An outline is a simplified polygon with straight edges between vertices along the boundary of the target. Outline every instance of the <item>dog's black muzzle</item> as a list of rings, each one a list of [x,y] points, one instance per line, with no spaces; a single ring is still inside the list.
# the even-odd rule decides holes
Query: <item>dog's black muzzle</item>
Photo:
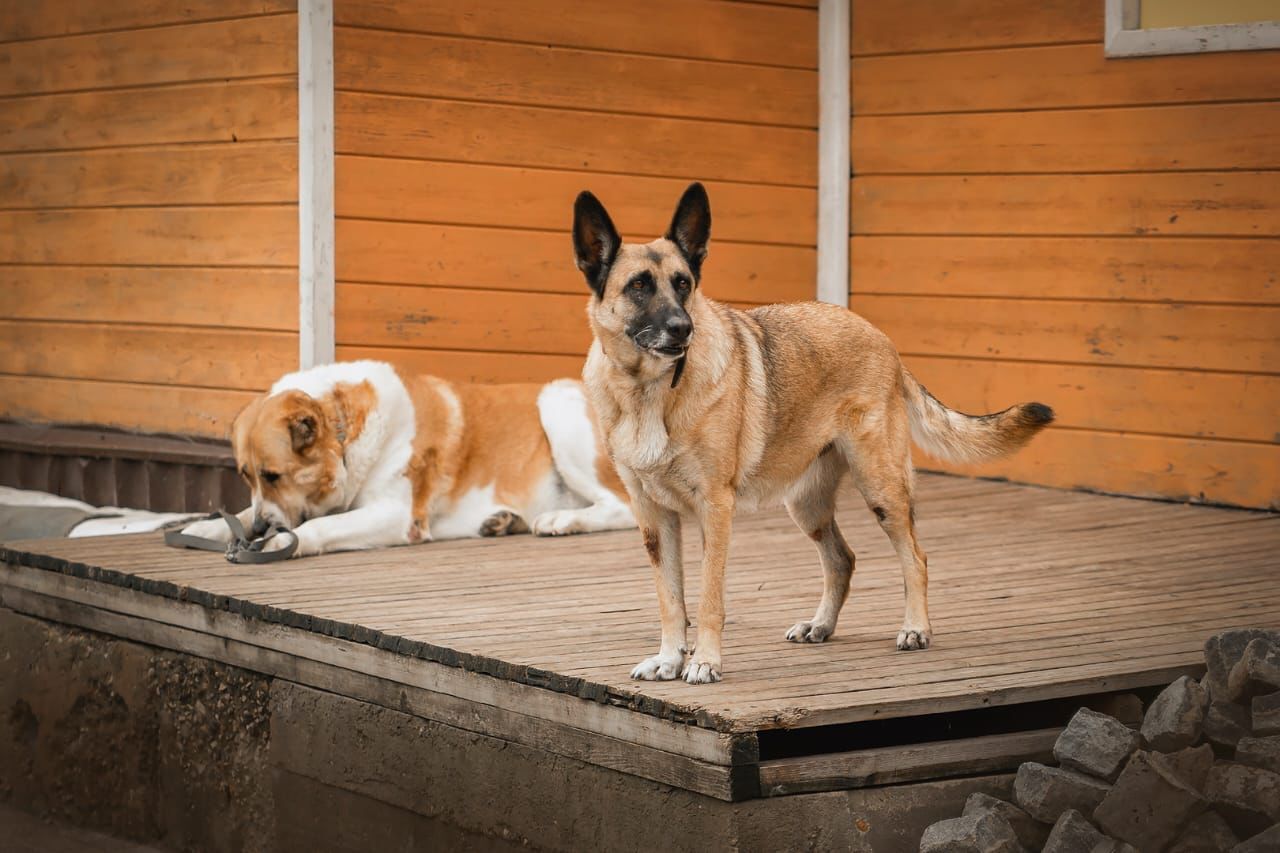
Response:
[[[676,308],[651,317],[632,337],[633,342],[640,348],[661,355],[674,358],[683,355],[689,344],[693,331],[693,322],[684,309]]]

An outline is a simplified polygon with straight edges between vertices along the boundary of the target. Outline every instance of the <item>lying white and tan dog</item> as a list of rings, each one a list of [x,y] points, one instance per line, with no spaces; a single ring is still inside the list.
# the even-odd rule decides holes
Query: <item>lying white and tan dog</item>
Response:
[[[236,416],[232,439],[239,472],[252,491],[252,504],[237,517],[258,536],[274,524],[290,527],[298,536],[297,556],[406,544],[423,541],[529,532],[556,535],[635,527],[627,494],[602,446],[578,381],[559,380],[546,384],[482,385],[450,382],[431,376],[403,376],[387,363],[362,361],[332,364],[286,375]],[[231,535],[224,521],[202,521],[183,529],[189,535],[228,541]],[[285,546],[288,537],[275,537],[266,548]]]

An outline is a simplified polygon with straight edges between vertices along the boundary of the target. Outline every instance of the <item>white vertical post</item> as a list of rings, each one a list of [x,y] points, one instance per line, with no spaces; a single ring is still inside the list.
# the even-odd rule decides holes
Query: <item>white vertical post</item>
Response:
[[[299,367],[303,369],[333,361],[335,357],[334,308],[335,297],[334,237],[334,73],[333,0],[298,0],[299,230]]]
[[[850,138],[850,0],[820,0],[818,30],[819,100],[817,282],[817,298],[821,301],[847,306],[849,291],[849,236]]]

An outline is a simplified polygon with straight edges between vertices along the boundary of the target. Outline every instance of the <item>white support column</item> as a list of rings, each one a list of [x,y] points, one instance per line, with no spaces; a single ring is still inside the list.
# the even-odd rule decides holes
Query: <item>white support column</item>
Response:
[[[821,301],[847,306],[849,290],[849,235],[850,141],[850,0],[819,0],[819,147],[817,265],[817,298]]]
[[[298,0],[299,227],[299,367],[303,369],[333,361],[335,357],[334,308],[335,294],[334,263],[334,77],[333,0]]]

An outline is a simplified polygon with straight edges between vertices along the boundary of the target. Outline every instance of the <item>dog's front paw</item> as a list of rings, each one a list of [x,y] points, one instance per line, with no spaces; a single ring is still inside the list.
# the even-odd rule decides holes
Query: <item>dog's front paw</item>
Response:
[[[684,669],[683,678],[688,684],[703,684],[721,681],[721,665],[719,660],[711,660],[695,656]]]
[[[684,657],[683,653],[678,653],[674,655],[664,655],[660,653],[644,660],[635,666],[631,672],[630,677],[636,680],[673,680],[679,676]]]
[[[931,641],[931,630],[927,625],[923,627],[915,627],[904,625],[897,638],[896,647],[899,651],[921,650],[929,648]]]
[[[830,637],[834,630],[834,626],[813,622],[802,621],[795,624],[787,632],[785,638],[789,641],[797,643],[821,643]]]
[[[573,510],[555,510],[543,513],[535,518],[532,527],[532,532],[538,536],[560,536],[580,533],[585,531],[581,521],[581,512]]]
[[[295,558],[318,554],[320,550],[309,542],[309,538],[295,529],[295,531],[277,533],[265,543],[262,549],[265,552],[274,552],[287,549],[293,541],[293,537],[297,536],[297,548],[289,558]]]
[[[189,525],[182,529],[182,534],[229,544],[232,539],[232,533],[227,523],[220,518],[199,521]]]

